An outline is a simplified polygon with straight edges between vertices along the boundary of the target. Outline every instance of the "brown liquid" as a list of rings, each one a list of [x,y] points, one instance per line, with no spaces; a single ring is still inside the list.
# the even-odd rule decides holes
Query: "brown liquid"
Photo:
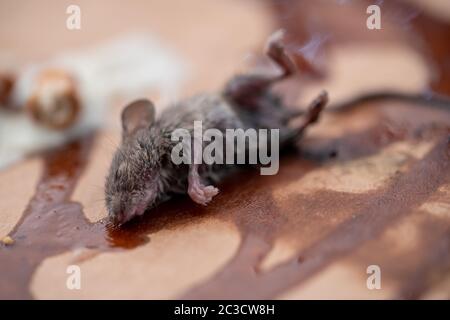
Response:
[[[0,246],[0,298],[18,299],[32,298],[28,288],[34,272],[44,259],[78,248],[88,248],[103,251],[130,249],[150,241],[151,234],[166,228],[176,229],[185,224],[194,224],[213,216],[237,225],[243,240],[234,257],[213,276],[185,292],[180,298],[271,298],[300,283],[317,273],[334,261],[355,251],[361,246],[380,236],[388,226],[403,217],[413,214],[422,203],[434,195],[439,186],[450,182],[450,167],[449,130],[443,124],[404,128],[394,121],[397,131],[390,130],[382,123],[383,111],[378,112],[380,124],[375,127],[330,140],[307,138],[302,145],[302,153],[288,153],[281,159],[280,172],[274,176],[265,177],[250,169],[231,176],[220,186],[221,192],[207,208],[200,208],[186,197],[180,197],[163,204],[122,228],[115,228],[102,221],[92,224],[85,218],[81,205],[71,201],[71,195],[88,160],[93,137],[86,138],[44,155],[43,174],[21,220],[10,234],[16,241],[13,246]],[[324,191],[305,196],[291,196],[282,204],[272,199],[272,192],[276,187],[296,181],[309,172],[330,161],[345,161],[377,153],[382,148],[396,141],[438,138],[439,142],[422,160],[411,163],[407,173],[398,175],[381,189],[361,195]],[[430,285],[430,274],[442,275],[449,262],[449,226],[428,225],[429,230],[437,233],[436,237],[424,239],[424,258],[416,270],[407,270],[407,275],[415,278],[409,285],[402,286],[398,297],[419,297]],[[450,84],[448,68],[450,44],[445,40],[450,31],[448,24],[438,23],[422,15],[414,21],[431,48],[433,57],[442,72],[441,80],[432,86],[443,93],[450,94]],[[267,271],[259,270],[260,263],[272,248],[276,239],[281,236],[288,237],[297,246],[298,252],[292,259]],[[293,16],[300,7],[287,5],[279,7],[282,17],[287,9]],[[414,118],[421,114],[412,107],[408,116]],[[368,104],[367,108],[377,108],[376,104]],[[294,26],[286,25],[292,31]]]
[[[14,245],[10,247],[1,247],[0,252],[0,259],[2,266],[2,271],[0,275],[0,298],[31,298],[28,288],[31,277],[35,269],[45,258],[62,253],[73,248],[86,246],[107,247],[107,242],[102,235],[104,227],[100,224],[92,225],[85,219],[80,203],[70,202],[70,197],[80,175],[86,165],[92,142],[92,136],[59,149],[49,152],[44,156],[44,168],[42,176],[36,188],[36,193],[30,201],[21,219],[14,229],[10,234],[15,241]]]

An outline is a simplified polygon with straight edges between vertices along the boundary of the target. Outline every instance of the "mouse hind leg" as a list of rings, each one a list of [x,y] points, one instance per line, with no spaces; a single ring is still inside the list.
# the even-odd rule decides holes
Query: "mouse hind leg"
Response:
[[[293,128],[287,126],[282,130],[280,130],[280,141],[282,145],[294,143],[297,138],[301,137],[307,128],[311,125],[317,122],[323,110],[328,102],[328,95],[326,91],[323,91],[311,102],[306,111],[292,111],[292,113],[287,114],[286,121],[288,122],[298,117],[298,116],[302,116],[302,120],[300,124]]]
[[[224,96],[235,103],[236,105],[247,108],[258,108],[270,86],[276,82],[287,78],[296,72],[296,67],[294,63],[287,54],[282,43],[284,32],[283,30],[279,30],[271,35],[267,41],[265,50],[266,54],[276,65],[281,71],[277,74],[256,74],[238,75],[232,78],[226,85],[224,91]]]
[[[215,196],[219,193],[219,190],[215,187],[211,185],[205,185],[201,176],[199,172],[201,166],[197,162],[201,162],[202,157],[201,150],[201,142],[194,138],[192,142],[193,151],[189,167],[188,176],[188,185],[187,192],[191,199],[195,202],[202,205],[207,205],[212,199]]]
[[[202,181],[201,177],[199,173],[199,164],[191,164],[189,169],[188,178],[188,194],[193,201],[199,204],[203,205],[207,205],[212,199],[212,198],[218,194],[219,190],[215,187],[211,185],[205,186]]]

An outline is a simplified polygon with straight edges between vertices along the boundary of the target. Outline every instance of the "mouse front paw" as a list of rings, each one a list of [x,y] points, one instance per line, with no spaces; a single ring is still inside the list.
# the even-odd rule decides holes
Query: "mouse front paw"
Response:
[[[188,193],[189,195],[192,200],[197,203],[206,206],[212,199],[212,198],[218,194],[219,190],[213,186],[205,186],[200,183],[194,183],[190,185],[189,184]]]

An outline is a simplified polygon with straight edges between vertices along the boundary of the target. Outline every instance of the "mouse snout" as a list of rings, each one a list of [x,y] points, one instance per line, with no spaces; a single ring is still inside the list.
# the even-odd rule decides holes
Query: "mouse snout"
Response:
[[[109,206],[108,207],[108,213],[109,217],[114,224],[116,224],[120,225],[126,222],[126,216],[127,216],[126,212],[126,208],[124,204],[124,203],[120,197],[113,197],[111,201]]]
[[[114,224],[119,225],[119,226],[127,222],[133,218],[136,214],[135,215],[135,211],[132,207],[131,209],[124,209],[115,211],[110,214],[110,218]]]
[[[145,192],[135,193],[125,193],[115,194],[107,198],[107,205],[109,218],[114,224],[121,225],[134,218],[135,217],[143,215],[149,206],[153,205],[155,201],[155,192],[152,190],[145,190]]]
[[[126,216],[123,211],[120,211],[115,213],[111,215],[110,216],[110,217],[112,221],[115,225],[121,225],[126,222]]]
[[[112,199],[109,209],[109,216],[114,224],[121,225],[132,219],[133,217],[138,216],[143,214],[147,206],[147,199],[140,199],[128,198],[123,196],[121,197],[117,197]]]

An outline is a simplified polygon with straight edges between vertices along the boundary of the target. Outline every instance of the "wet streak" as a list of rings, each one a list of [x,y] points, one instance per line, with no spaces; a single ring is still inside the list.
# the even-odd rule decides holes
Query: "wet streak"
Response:
[[[377,194],[367,194],[355,199],[338,200],[338,195],[329,195],[333,203],[327,208],[338,211],[344,203],[359,201],[367,206],[351,215],[351,219],[336,228],[330,235],[315,243],[308,249],[299,252],[298,257],[266,273],[258,274],[255,271],[262,257],[272,249],[273,242],[268,242],[256,233],[244,233],[240,249],[227,265],[210,278],[183,294],[181,298],[271,298],[316,273],[336,259],[351,252],[363,243],[375,238],[391,223],[400,217],[408,215],[432,194],[440,184],[435,182],[444,183],[446,174],[448,175],[448,146],[444,140],[440,145],[405,176]],[[383,123],[378,126],[368,129],[365,141],[358,135],[330,140],[307,139],[303,144],[305,150],[304,156],[316,162],[326,162],[338,155],[343,160],[377,153],[384,146],[395,141],[409,139],[408,135],[396,134],[382,129]],[[438,65],[439,75],[431,85],[437,92],[449,94],[448,65],[450,58],[450,47],[445,40],[450,32],[450,24],[439,22],[423,13],[411,23],[430,47],[429,59]],[[291,1],[277,1],[274,5],[280,25],[288,29],[294,41],[301,42],[308,39],[308,27],[302,17],[310,12],[299,1],[296,5]],[[429,254],[420,267],[420,271],[410,284],[410,288],[402,288],[402,292],[414,292],[410,297],[419,297],[427,286],[427,278],[431,272],[435,275],[436,270],[447,270],[441,266],[448,264],[446,258],[449,254],[442,255],[442,243],[429,243],[426,249]],[[327,196],[323,193],[308,198],[300,195],[293,199],[289,209],[300,208],[307,203],[319,204],[324,202]],[[423,128],[416,128],[414,135],[421,136]],[[307,206],[304,213],[314,212],[313,206]],[[380,216],[376,216],[377,211],[386,213]],[[397,9],[404,4],[395,3]],[[415,117],[412,111],[407,117]],[[346,210],[351,212],[351,207],[347,205]],[[346,41],[354,35],[348,34]],[[424,171],[435,175],[427,176]],[[422,138],[429,139],[436,134]],[[401,36],[394,34],[394,39]],[[267,199],[263,205],[271,201]]]
[[[343,10],[347,12],[348,19],[360,19],[360,17],[353,17],[364,13],[360,10],[342,9],[334,2],[319,1],[316,8],[308,7],[308,1],[297,1],[284,0],[280,1],[273,1],[277,19],[280,25],[288,30],[292,35],[292,39],[294,43],[305,41],[311,36],[310,32],[328,32],[333,36],[330,42],[343,44],[347,42],[374,42],[381,40],[381,45],[386,42],[407,43],[421,53],[433,71],[433,77],[429,85],[431,90],[450,96],[450,43],[446,41],[450,33],[450,23],[446,20],[437,18],[410,3],[402,1],[391,1],[382,3],[383,17],[392,16],[387,19],[383,18],[384,28],[388,23],[386,30],[391,30],[376,34],[371,32],[350,30],[345,31],[345,22],[344,28],[340,28],[339,12]],[[435,281],[447,275],[449,269],[448,252],[444,253],[448,234],[440,240],[433,243],[420,244],[427,254],[421,263],[417,265],[418,270],[414,275],[410,274],[410,279],[415,279],[402,286],[399,297],[407,297],[418,298],[430,286],[430,274]],[[333,16],[328,16],[330,23],[323,23],[315,18],[314,10],[320,6],[322,11],[333,12]],[[432,226],[425,229],[422,233],[431,233],[436,232],[443,226],[449,226],[449,221],[443,221],[439,223],[435,221]],[[395,16],[400,17],[407,12],[416,12],[407,21],[403,19],[397,20]],[[360,5],[366,8],[370,1],[366,1]],[[315,28],[311,28],[310,22],[315,22]],[[446,199],[446,196],[441,196],[439,200]]]
[[[302,161],[293,157],[287,158],[281,166],[281,172],[263,186],[263,179],[243,179],[248,182],[241,186],[240,190],[230,191],[236,203],[245,204],[238,207],[227,207],[226,203],[218,205],[226,210],[238,211],[230,216],[241,232],[242,242],[237,254],[212,277],[183,294],[181,298],[191,299],[202,298],[272,298],[277,294],[300,282],[301,279],[289,279],[289,273],[299,274],[302,267],[297,265],[300,260],[302,264],[309,259],[302,250],[290,262],[292,268],[279,273],[277,278],[269,280],[273,271],[259,273],[259,264],[273,247],[274,240],[282,236],[291,240],[291,246],[311,244],[311,246],[328,243],[325,236],[327,232],[338,230],[349,221],[361,221],[357,217],[365,213],[369,204],[378,199],[385,199],[379,195],[401,194],[409,191],[396,184],[385,190],[360,194],[352,194],[330,191],[320,191],[308,195],[302,194],[291,195],[284,204],[273,199],[271,191],[281,187],[290,181],[298,181],[305,174],[328,162],[352,159],[371,155],[394,142],[426,137],[432,130],[427,126],[420,128],[411,128],[407,131],[388,130],[383,125],[358,132],[354,132],[332,140],[316,139],[303,144]],[[372,228],[371,224],[364,220],[355,229],[371,230],[379,233],[390,223],[395,220],[395,215],[386,215],[382,225]],[[324,254],[327,258],[323,265],[319,265],[312,269],[317,272],[338,257],[332,250]],[[337,243],[351,233],[346,230],[338,233],[329,243]],[[356,248],[362,242],[370,239],[359,240],[356,232],[355,238],[347,243],[355,245],[347,253]],[[392,209],[400,211],[404,214],[411,212],[406,208],[402,209],[402,204],[393,202]],[[379,205],[389,210],[387,200],[382,200]],[[425,164],[433,167],[430,157],[423,160]],[[338,150],[337,155],[330,156],[331,150]],[[250,201],[253,205],[247,208],[245,202]],[[438,168],[437,172],[445,172],[445,168]],[[428,192],[433,192],[435,185]],[[427,180],[426,174],[422,179]]]
[[[270,192],[256,195],[251,198],[260,205],[251,210],[244,208],[235,208],[237,215],[231,216],[241,233],[241,243],[239,249],[229,262],[214,275],[200,284],[190,289],[178,298],[185,299],[240,299],[273,298],[272,283],[265,283],[264,276],[272,272],[261,270],[261,263],[271,250],[276,240],[281,237],[289,242],[291,246],[302,245],[316,241],[327,232],[331,231],[344,221],[351,218],[353,213],[352,208],[357,208],[367,199],[367,195],[356,195],[330,191],[322,191],[309,195],[295,195],[290,198],[287,203],[277,206]],[[304,261],[304,256],[297,255],[292,260],[293,262]],[[254,217],[265,217],[261,222]],[[295,285],[297,281],[292,281],[289,285]],[[311,169],[303,172],[308,173]],[[294,198],[295,204],[291,202]]]
[[[326,236],[309,247],[299,252],[296,257],[268,271],[258,275],[247,272],[234,272],[238,270],[252,267],[245,264],[247,260],[241,257],[247,252],[254,252],[258,248],[250,248],[259,241],[248,235],[245,239],[240,250],[229,265],[210,279],[190,290],[182,298],[190,299],[205,298],[211,299],[226,298],[243,299],[247,298],[260,299],[272,298],[315,274],[335,260],[348,254],[366,242],[377,237],[389,224],[401,217],[409,214],[429,197],[445,182],[450,178],[450,140],[446,137],[433,148],[426,157],[413,166],[407,173],[376,194],[368,196],[366,205],[353,214],[353,218],[339,225]],[[320,197],[316,197],[316,201],[320,202]]]
[[[89,223],[83,213],[80,203],[72,202],[70,198],[76,184],[86,165],[93,138],[92,136],[70,144],[62,148],[47,152],[43,160],[43,173],[37,186],[35,194],[29,203],[20,220],[10,234],[15,241],[14,246],[0,246],[0,259],[2,267],[0,275],[0,298],[21,299],[32,298],[28,288],[34,271],[45,258],[62,253],[70,249],[81,247],[96,248],[107,247],[107,242],[103,236],[105,227],[102,223],[94,224]]]
[[[392,222],[382,235],[364,245],[344,261],[350,263],[352,268],[359,271],[376,262],[382,271],[383,277],[383,283],[388,283],[391,288],[396,288],[391,298],[410,299],[417,299],[429,290],[433,291],[435,286],[439,286],[440,282],[446,277],[446,273],[450,270],[450,221],[443,216],[439,216],[419,209],[400,219]],[[433,201],[434,195],[427,202]]]
[[[400,299],[419,299],[423,293],[430,289],[434,285],[438,285],[442,274],[447,274],[450,270],[450,226],[446,231],[439,235],[439,237],[429,244],[429,248],[433,248],[433,250],[427,250],[425,256],[417,266],[411,277],[415,281],[406,281],[400,286],[398,294],[395,298]],[[430,232],[436,232],[436,230],[430,230]]]

